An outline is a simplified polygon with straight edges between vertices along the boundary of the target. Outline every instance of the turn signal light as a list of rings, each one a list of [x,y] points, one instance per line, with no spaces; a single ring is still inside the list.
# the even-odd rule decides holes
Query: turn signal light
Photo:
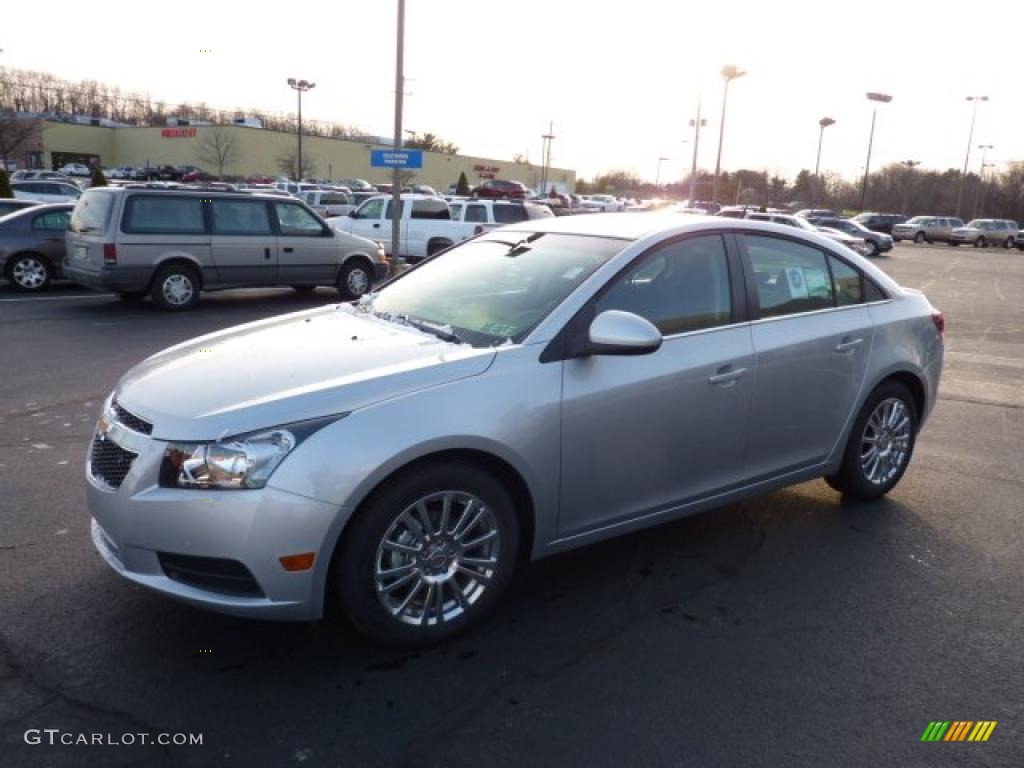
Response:
[[[291,572],[296,572],[305,571],[311,569],[313,565],[315,557],[315,552],[309,552],[300,554],[285,556],[281,556],[279,560],[285,570]]]
[[[945,325],[944,315],[940,312],[934,312],[931,317],[933,323],[941,338],[944,337]]]
[[[117,265],[117,260],[116,247],[114,243],[105,243],[103,246],[103,254],[104,264],[109,265]]]

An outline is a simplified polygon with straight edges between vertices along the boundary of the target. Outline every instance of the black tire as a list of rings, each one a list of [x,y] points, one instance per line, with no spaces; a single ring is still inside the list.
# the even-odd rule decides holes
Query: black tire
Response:
[[[982,248],[987,246],[987,241],[982,235],[975,240],[974,246],[977,248]]]
[[[887,381],[878,386],[866,400],[851,430],[839,470],[825,479],[830,486],[844,495],[863,500],[876,499],[886,494],[899,482],[911,462],[916,438],[919,416],[912,396],[904,385],[895,381]],[[862,449],[865,444],[865,433],[868,422],[878,406],[888,400],[897,400],[901,402],[909,419],[909,434],[904,459],[893,475],[882,482],[873,482],[867,475],[862,465]]]
[[[146,295],[146,291],[134,291],[132,292],[121,292],[117,294],[118,298],[127,303],[135,303],[143,301]]]
[[[15,289],[22,292],[32,293],[39,292],[47,288],[52,281],[54,274],[54,268],[47,258],[41,255],[32,253],[24,253],[13,257],[8,260],[6,275]]]
[[[154,303],[161,309],[167,311],[183,311],[193,308],[199,301],[201,288],[198,276],[195,269],[189,265],[178,263],[165,265],[158,270],[151,284],[150,295]]]
[[[1009,236],[1004,243],[1004,247],[1009,250],[1015,246],[1015,238]]]
[[[868,255],[870,257],[876,257],[880,256],[881,251],[879,245],[876,241],[867,241],[871,249]]]
[[[309,294],[316,290],[316,286],[310,285],[292,285],[291,288],[295,291],[300,294]]]
[[[924,232],[918,232],[914,238],[914,242],[918,244],[927,243],[927,238]]]
[[[428,244],[427,253],[428,257],[432,257],[441,251],[451,247],[454,244],[449,241],[432,241]]]
[[[364,259],[351,259],[344,263],[339,271],[336,282],[336,287],[343,300],[353,301],[371,290],[373,281],[373,272],[369,264]]]
[[[333,596],[356,629],[375,642],[392,647],[410,648],[427,646],[446,640],[476,624],[496,604],[513,575],[519,556],[519,526],[513,502],[505,487],[489,472],[473,464],[441,461],[416,468],[403,477],[379,488],[357,511],[335,553],[330,575]],[[379,547],[405,512],[420,499],[444,492],[457,492],[471,495],[480,501],[497,533],[497,543],[492,545],[496,562],[489,578],[476,583],[471,577],[459,575],[457,579],[466,579],[463,589],[472,591],[474,583],[483,588],[476,596],[460,592],[469,602],[458,605],[454,589],[459,588],[459,581],[446,582],[440,593],[446,599],[441,614],[460,611],[446,620],[414,624],[399,619],[384,604],[384,600],[405,600],[415,587],[417,591],[411,602],[409,621],[415,621],[424,582],[419,575],[424,568],[449,566],[428,566],[425,559],[406,554],[394,555],[418,564],[399,566],[417,573],[408,584],[378,597],[377,576]],[[420,545],[441,548],[447,543],[440,538],[440,513],[435,506],[429,521],[435,526],[433,543]],[[453,502],[451,517],[461,516]],[[391,568],[395,560],[383,564]]]

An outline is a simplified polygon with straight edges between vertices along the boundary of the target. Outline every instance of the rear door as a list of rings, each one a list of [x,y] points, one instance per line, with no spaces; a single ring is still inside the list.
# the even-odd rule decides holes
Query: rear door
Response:
[[[863,384],[874,331],[863,297],[865,290],[861,274],[844,261],[817,247],[780,236],[748,234],[741,236],[748,291],[753,303],[752,339],[757,362],[750,421],[747,460],[748,479],[757,480],[820,464],[828,457],[851,416]]]
[[[334,283],[339,263],[339,249],[333,230],[298,202],[276,201],[272,204],[276,215],[278,283],[290,285],[330,285]]]
[[[37,239],[40,249],[50,260],[52,264],[59,265],[63,262],[65,254],[65,235],[70,223],[71,211],[51,211],[34,216],[30,226]]]
[[[215,198],[209,203],[212,229],[211,246],[213,260],[222,283],[232,285],[273,285],[278,283],[278,264],[277,241],[271,222],[271,215],[268,202],[258,199]]]

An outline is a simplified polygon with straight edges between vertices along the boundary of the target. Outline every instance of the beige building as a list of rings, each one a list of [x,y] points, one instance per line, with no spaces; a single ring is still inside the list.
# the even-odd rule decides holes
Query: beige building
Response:
[[[202,126],[135,128],[116,128],[53,122],[45,122],[40,143],[31,164],[53,169],[68,162],[98,163],[104,167],[127,166],[196,165],[212,173],[218,171],[209,161],[200,158],[198,148],[205,134],[216,131],[232,138],[235,156],[225,165],[224,174],[233,176],[280,175],[279,158],[295,156],[297,135],[246,126]],[[414,175],[408,183],[428,184],[442,192],[464,172],[471,187],[489,178],[517,180],[532,188],[540,186],[543,170],[540,165],[470,156],[425,152],[423,168],[408,171]],[[356,140],[303,136],[303,154],[314,165],[309,176],[317,178],[362,178],[372,183],[391,182],[391,170],[370,167],[370,150],[390,147]],[[575,188],[576,171],[552,167],[548,172],[548,181],[571,190]]]

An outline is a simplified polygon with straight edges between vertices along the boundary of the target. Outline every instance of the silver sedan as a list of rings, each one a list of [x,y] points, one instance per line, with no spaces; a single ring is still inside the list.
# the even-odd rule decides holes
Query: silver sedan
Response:
[[[943,318],[920,292],[901,287],[869,262],[828,237],[774,223],[665,214],[615,214],[525,221],[466,242],[410,270],[358,302],[316,309],[227,329],[157,353],[125,374],[103,408],[87,461],[87,494],[95,546],[114,570],[134,582],[194,605],[243,616],[307,621],[335,604],[368,636],[386,645],[412,646],[441,641],[471,625],[495,604],[518,564],[817,477],[851,497],[871,499],[889,492],[908,469],[917,435],[935,403],[943,359]]]

